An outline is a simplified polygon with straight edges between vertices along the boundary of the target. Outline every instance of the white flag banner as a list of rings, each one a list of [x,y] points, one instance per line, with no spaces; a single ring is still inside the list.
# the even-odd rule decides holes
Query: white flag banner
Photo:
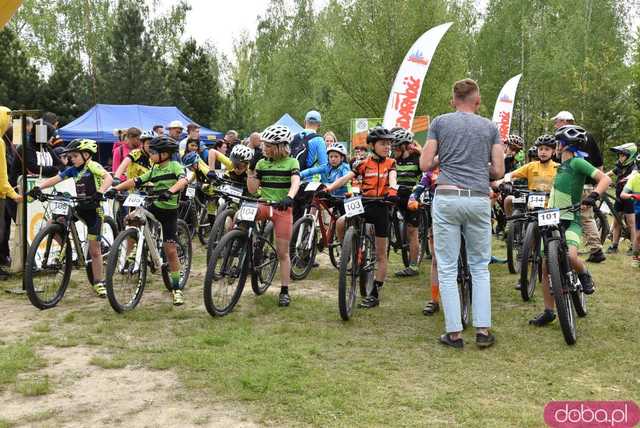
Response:
[[[387,128],[400,127],[410,130],[419,100],[424,79],[436,49],[441,39],[453,23],[446,23],[430,29],[414,42],[404,59],[396,76],[388,101],[383,120],[383,126]]]
[[[500,135],[501,141],[505,141],[510,133],[510,129],[514,104],[515,97],[518,85],[522,74],[518,74],[506,82],[499,95],[495,106],[492,120],[498,128]]]

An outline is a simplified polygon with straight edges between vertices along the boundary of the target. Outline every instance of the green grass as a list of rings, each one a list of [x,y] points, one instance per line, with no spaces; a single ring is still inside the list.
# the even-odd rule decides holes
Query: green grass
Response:
[[[25,344],[17,343],[0,345],[0,391],[2,391],[6,385],[14,383],[19,373],[33,370],[42,366],[42,362],[36,355],[32,346]]]
[[[35,396],[45,395],[51,392],[52,388],[48,376],[31,375],[33,376],[23,376],[18,378],[16,382],[16,391],[21,394],[28,397]]]
[[[244,295],[235,311],[227,317],[213,319],[201,307],[201,285],[192,281],[186,293],[187,306],[173,309],[167,292],[159,303],[145,301],[132,313],[117,315],[107,306],[83,308],[83,299],[63,300],[66,308],[74,307],[73,316],[51,316],[51,331],[30,336],[30,347],[45,344],[56,346],[90,345],[115,356],[110,358],[93,358],[91,363],[108,369],[136,365],[159,370],[174,369],[187,389],[185,398],[209,396],[242,404],[257,421],[272,424],[334,426],[414,426],[437,425],[497,426],[542,426],[544,405],[550,400],[601,399],[640,401],[640,346],[636,340],[640,319],[637,303],[640,289],[639,270],[633,271],[628,258],[617,254],[601,265],[590,265],[596,281],[597,293],[589,299],[589,316],[578,320],[578,343],[571,348],[565,344],[557,321],[546,328],[532,328],[526,321],[543,309],[539,288],[532,302],[524,303],[513,288],[517,278],[507,273],[506,265],[492,265],[492,297],[494,330],[498,341],[495,347],[482,351],[475,348],[473,330],[466,330],[467,346],[461,352],[438,345],[437,338],[444,328],[441,314],[427,318],[420,313],[427,298],[428,266],[423,263],[419,279],[395,280],[391,273],[400,268],[395,255],[379,308],[367,312],[359,309],[349,323],[339,320],[336,297],[301,296],[291,284],[292,307],[277,308],[275,294],[261,296]],[[329,290],[337,288],[337,272],[331,268],[313,271],[309,279]],[[6,345],[0,348],[11,348],[34,360],[33,350],[25,345]],[[164,287],[158,277],[150,287],[156,293]],[[504,255],[504,245],[496,243],[497,256]],[[195,259],[198,266],[204,263],[200,254]]]

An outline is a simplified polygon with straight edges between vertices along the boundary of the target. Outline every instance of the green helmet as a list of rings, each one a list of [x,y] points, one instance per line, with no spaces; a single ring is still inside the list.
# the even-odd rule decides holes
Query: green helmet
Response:
[[[622,166],[625,167],[633,164],[636,159],[638,151],[635,143],[626,143],[609,149],[616,154],[624,154],[627,158],[623,163],[622,161]]]
[[[97,145],[96,141],[89,139],[74,139],[64,148],[64,153],[75,152],[88,152],[92,154],[97,154]]]

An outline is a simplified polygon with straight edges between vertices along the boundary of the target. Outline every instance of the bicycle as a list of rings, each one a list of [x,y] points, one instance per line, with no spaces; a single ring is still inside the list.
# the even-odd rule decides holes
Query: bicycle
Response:
[[[525,219],[516,221],[521,224],[524,231],[524,237],[522,241],[520,257],[520,293],[523,300],[528,301],[533,297],[537,281],[542,281],[542,266],[540,244],[540,236],[536,219],[526,218]],[[527,208],[526,212],[533,212],[545,209],[548,193],[538,192],[530,192],[527,196]],[[514,215],[519,215],[524,213],[514,211]]]
[[[173,287],[162,247],[164,241],[161,224],[148,209],[153,202],[158,199],[159,193],[130,193],[125,198],[119,195],[119,199],[124,199],[123,206],[133,209],[125,219],[126,228],[117,235],[107,263],[106,284],[107,296],[110,304],[114,311],[121,313],[133,310],[140,302],[146,285],[147,273],[147,267],[155,274],[159,269],[165,286],[168,291],[172,291]],[[176,241],[178,256],[180,263],[180,289],[185,289],[190,273],[192,256],[191,234],[184,220],[178,219]]]
[[[329,255],[332,265],[338,269],[340,257],[340,243],[336,237],[336,226],[339,216],[331,206],[331,202],[342,199],[328,195],[319,196],[315,193],[321,185],[319,182],[309,182],[305,188],[305,192],[315,192],[309,205],[305,208],[303,216],[297,220],[293,226],[290,248],[291,268],[290,277],[295,280],[304,279],[312,269],[317,251],[321,251],[326,247],[329,251]],[[329,225],[325,225],[325,219],[328,215]]]
[[[620,238],[630,240],[630,230],[625,217],[621,212],[614,210],[615,197],[607,192],[605,192],[597,202],[594,208],[594,216],[600,235],[601,244],[605,243],[607,238],[613,242],[613,231],[609,223],[607,213],[615,218],[615,219],[621,226]]]
[[[261,295],[269,288],[278,268],[278,260],[276,250],[273,244],[273,225],[270,221],[257,223],[258,203],[266,203],[254,198],[237,195],[236,199],[243,201],[237,213],[236,227],[225,234],[213,251],[208,263],[204,283],[204,301],[206,309],[211,316],[224,316],[231,312],[239,300],[245,285],[247,277],[251,273],[251,284],[254,294]]]
[[[392,248],[396,252],[400,251],[403,263],[406,268],[410,265],[410,247],[408,235],[408,229],[402,212],[397,205],[393,205],[390,211],[390,230],[387,251],[388,256]],[[419,265],[429,255],[428,242],[428,229],[430,225],[429,215],[426,213],[430,206],[420,202],[417,213],[419,222],[418,227],[419,235],[419,247],[417,263]]]
[[[537,223],[544,250],[544,257],[548,267],[551,291],[554,299],[562,332],[566,343],[571,346],[577,342],[576,314],[580,317],[585,317],[587,313],[587,304],[578,275],[571,267],[568,255],[568,247],[566,241],[564,228],[561,223],[560,211],[576,212],[580,210],[580,203],[569,207],[543,210],[521,214],[518,218],[526,218]],[[510,219],[514,219],[513,215]]]
[[[213,197],[219,197],[218,209],[213,221],[207,244],[207,260],[209,260],[218,243],[227,232],[233,223],[235,215],[240,205],[240,201],[237,197],[243,195],[244,189],[238,183],[222,180],[222,184],[216,190]]]
[[[80,198],[61,193],[54,192],[50,194],[41,194],[38,199],[42,202],[50,201],[50,209],[51,217],[50,222],[37,233],[30,246],[27,255],[24,272],[25,278],[25,288],[30,302],[36,307],[42,310],[55,307],[63,297],[69,284],[73,264],[85,267],[90,284],[94,284],[93,272],[89,253],[87,240],[81,239],[75,222],[80,220],[76,212],[75,204],[89,201],[93,202],[94,198]],[[113,238],[117,232],[117,226],[111,217],[105,216],[103,220],[101,239],[101,250],[104,257],[112,250]],[[51,284],[46,280],[52,280]]]

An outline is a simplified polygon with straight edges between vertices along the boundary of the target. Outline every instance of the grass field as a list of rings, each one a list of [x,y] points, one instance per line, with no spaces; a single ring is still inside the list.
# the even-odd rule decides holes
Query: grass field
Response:
[[[578,343],[572,347],[566,346],[557,322],[546,328],[532,328],[526,321],[542,309],[540,289],[531,303],[523,302],[513,287],[517,277],[508,274],[506,265],[492,265],[493,319],[497,345],[483,352],[475,347],[473,330],[466,331],[467,346],[461,351],[446,348],[436,342],[443,329],[443,316],[425,317],[421,312],[427,293],[428,266],[422,264],[420,279],[386,281],[381,307],[370,311],[359,310],[350,322],[340,321],[337,308],[337,272],[325,263],[297,288],[295,283],[291,286],[292,306],[285,309],[276,307],[276,288],[260,298],[246,291],[235,311],[227,317],[214,319],[207,314],[202,304],[203,248],[196,246],[195,273],[186,292],[187,305],[175,309],[157,276],[135,312],[117,316],[106,303],[91,296],[83,272],[74,272],[74,284],[58,308],[40,313],[24,297],[0,293],[0,308],[16,310],[15,322],[28,322],[28,327],[9,335],[0,332],[0,394],[38,396],[64,390],[66,383],[47,376],[19,381],[21,374],[37,373],[51,363],[46,350],[70,347],[95,351],[90,363],[98,370],[120,370],[129,366],[176,373],[182,390],[174,399],[186,402],[197,399],[206,408],[208,398],[231,409],[244,408],[253,423],[274,425],[361,426],[543,426],[543,408],[551,400],[640,400],[640,346],[638,342],[640,323],[640,270],[632,268],[629,257],[612,256],[602,265],[591,265],[598,291],[589,300],[589,316],[578,320]],[[31,419],[12,419],[0,408],[0,427],[28,423]],[[184,424],[215,425],[215,421],[204,416]],[[392,256],[392,272],[399,267],[397,255]],[[504,246],[496,243],[496,255],[504,255]],[[7,288],[18,284],[14,281],[6,283]]]

